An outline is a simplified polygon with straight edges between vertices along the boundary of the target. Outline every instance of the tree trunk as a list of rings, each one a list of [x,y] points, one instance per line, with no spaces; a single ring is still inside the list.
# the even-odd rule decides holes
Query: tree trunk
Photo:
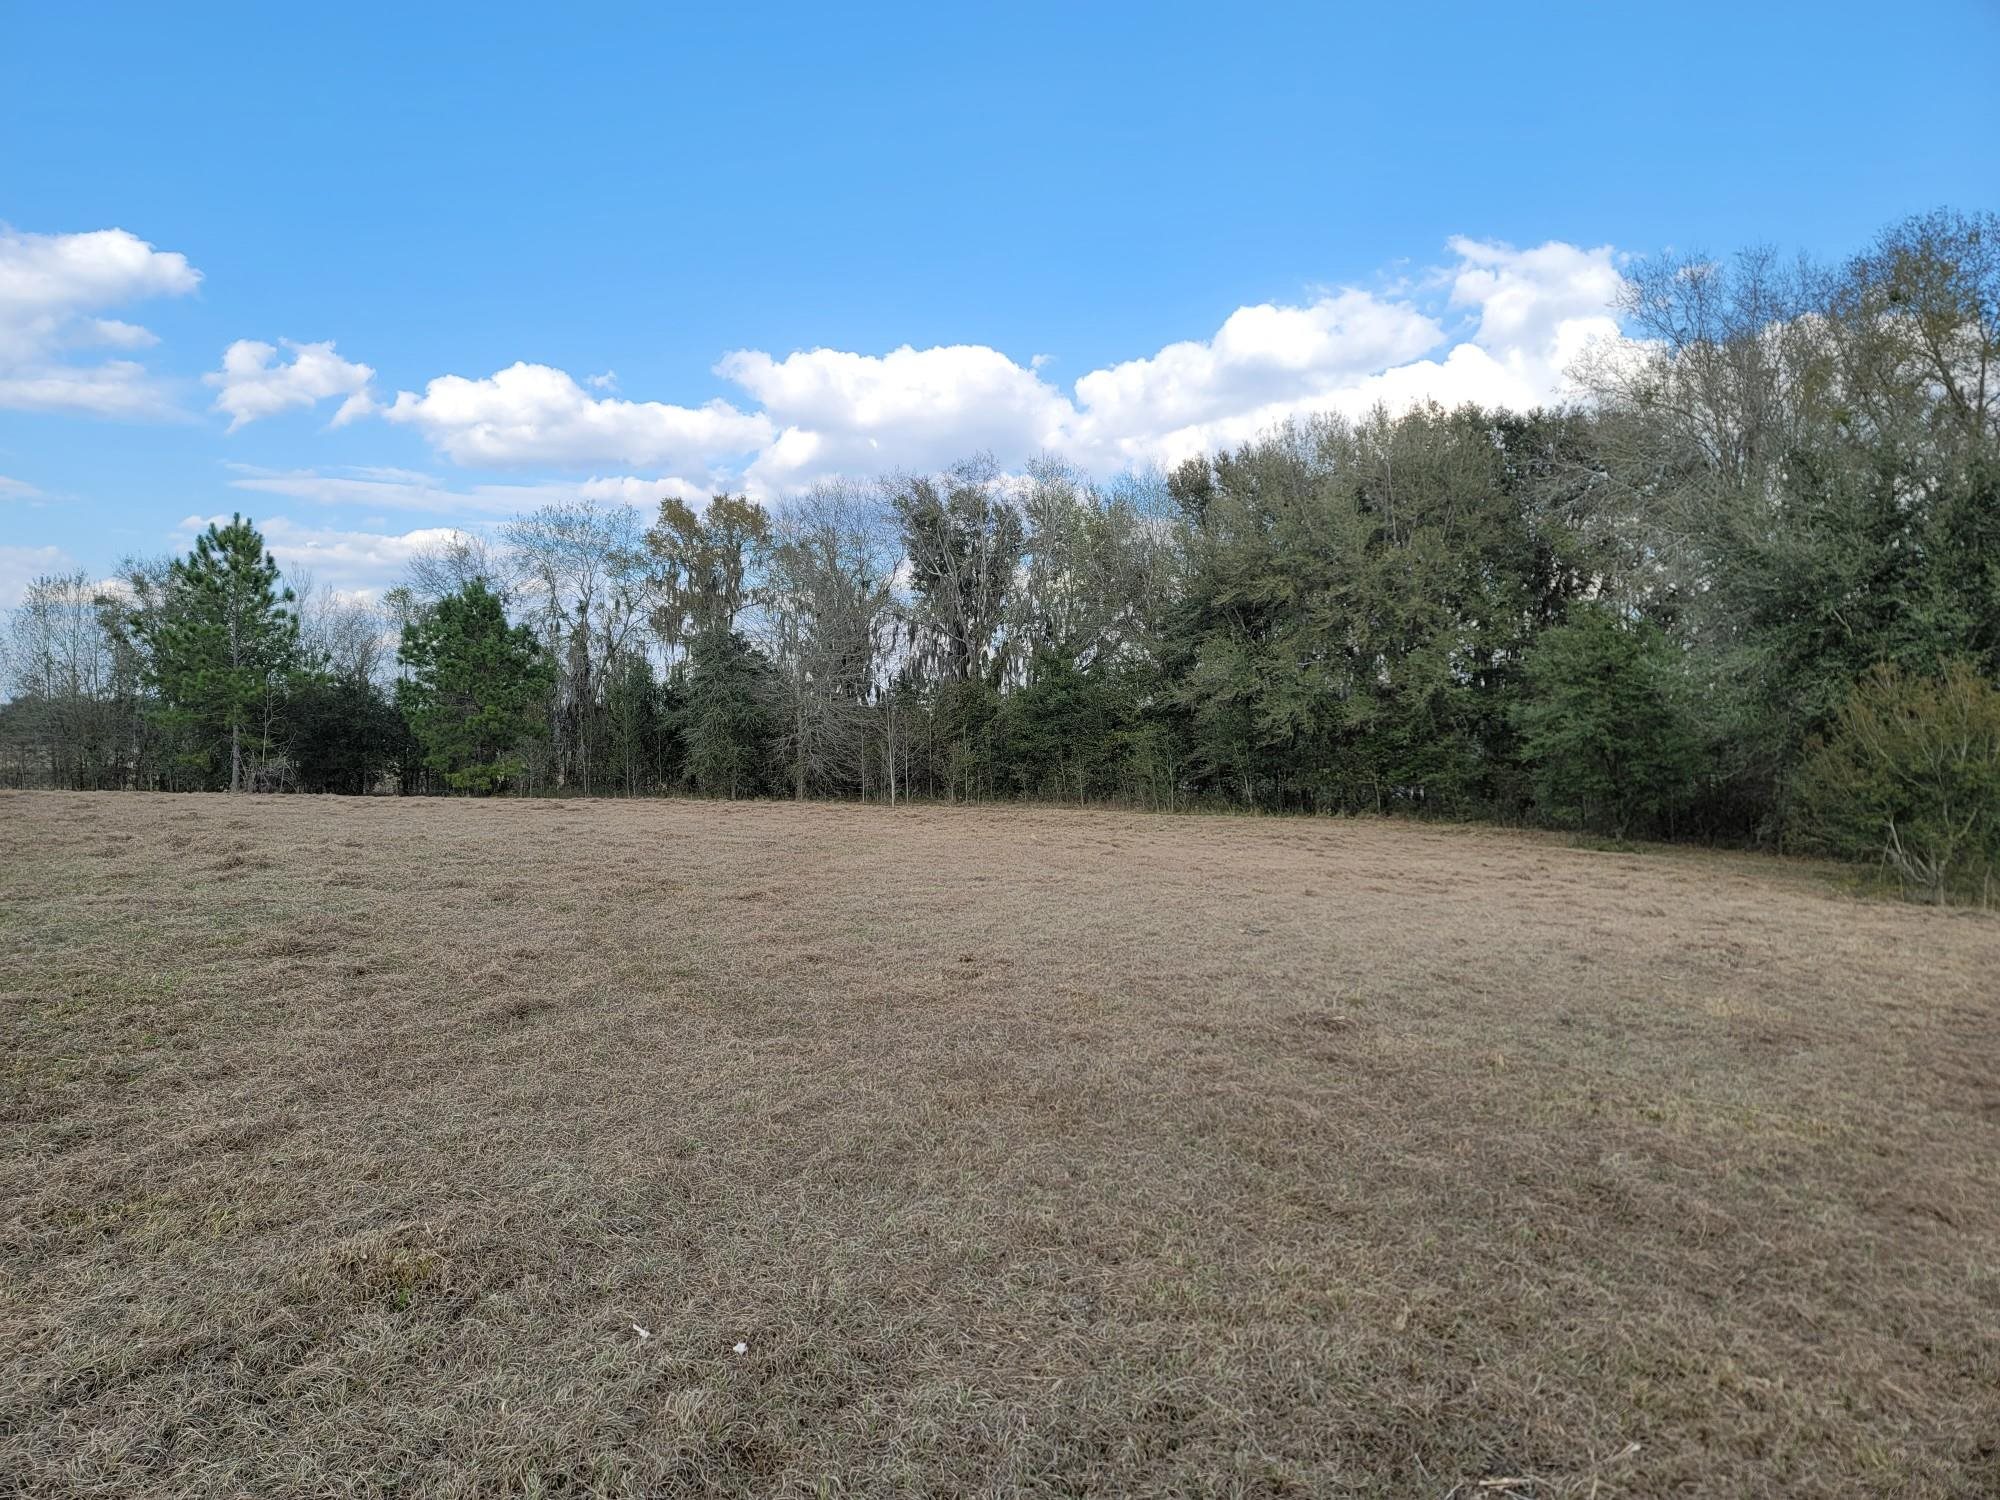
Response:
[[[895,806],[897,798],[897,768],[895,754],[893,704],[887,717],[884,746],[890,805]]]
[[[801,690],[796,716],[797,748],[795,779],[795,800],[802,802],[806,797],[808,748],[807,739],[807,717]]]

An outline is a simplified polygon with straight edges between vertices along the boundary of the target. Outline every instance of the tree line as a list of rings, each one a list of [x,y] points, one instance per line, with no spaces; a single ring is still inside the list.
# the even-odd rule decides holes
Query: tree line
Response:
[[[1463,407],[1304,420],[1170,470],[1098,482],[1051,458],[1010,476],[982,457],[936,472],[827,484],[768,509],[739,496],[661,503],[651,525],[624,505],[557,503],[424,555],[379,606],[287,585],[249,522],[211,526],[185,558],[130,561],[110,588],[76,574],[37,580],[12,618],[0,764],[17,785],[342,791],[1064,800],[1321,812],[1398,811],[1551,823],[1614,836],[1744,840],[1879,859],[1924,895],[1991,891],[2000,854],[2000,216],[1941,212],[1900,223],[1844,263],[1671,257],[1632,268],[1622,311],[1630,339],[1588,354],[1575,372],[1589,399],[1528,414]]]

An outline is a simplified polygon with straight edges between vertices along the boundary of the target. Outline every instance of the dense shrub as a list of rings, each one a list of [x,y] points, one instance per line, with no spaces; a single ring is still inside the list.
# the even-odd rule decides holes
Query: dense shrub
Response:
[[[287,748],[292,782],[300,791],[363,794],[373,789],[394,766],[421,758],[401,713],[381,691],[364,679],[303,674],[294,682],[286,702]]]
[[[1811,743],[1793,786],[1795,826],[1808,845],[1845,858],[1881,860],[1910,894],[1941,902],[1954,895],[1990,902],[2000,885],[2000,692],[1969,663],[1957,662],[1936,678],[1909,674],[1881,665],[1854,687],[1829,733]]]

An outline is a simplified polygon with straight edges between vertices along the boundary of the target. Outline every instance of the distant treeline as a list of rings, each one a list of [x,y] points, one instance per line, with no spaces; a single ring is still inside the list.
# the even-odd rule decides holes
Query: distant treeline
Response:
[[[1327,812],[1392,811],[1547,822],[1608,834],[1760,842],[1884,860],[1911,889],[1985,895],[2000,856],[2000,216],[1940,213],[1902,223],[1845,264],[1823,267],[1759,253],[1637,266],[1622,310],[1630,341],[1585,357],[1576,407],[1523,414],[1466,407],[1304,422],[1173,470],[1098,484],[1054,461],[1004,476],[991,461],[820,488],[768,510],[739,497],[663,502],[651,527],[622,505],[558,503],[425,556],[379,606],[287,586],[248,522],[212,528],[185,559],[130,561],[110,590],[77,575],[38,580],[13,617],[0,773],[16,785],[189,789],[1060,800]]]

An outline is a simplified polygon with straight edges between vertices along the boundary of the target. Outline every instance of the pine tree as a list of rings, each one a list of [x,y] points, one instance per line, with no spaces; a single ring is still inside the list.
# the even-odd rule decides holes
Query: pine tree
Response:
[[[502,789],[524,769],[516,749],[545,730],[540,714],[549,685],[550,666],[531,630],[526,625],[509,626],[501,600],[477,578],[404,629],[398,658],[409,674],[398,686],[398,704],[424,751],[425,763],[455,789],[488,793]]]
[[[163,608],[133,616],[132,627],[149,645],[149,673],[169,718],[185,729],[210,768],[226,748],[229,791],[238,792],[245,786],[245,754],[266,749],[299,644],[293,592],[279,584],[279,571],[256,528],[237,514],[226,527],[211,523],[188,556],[171,563]]]

